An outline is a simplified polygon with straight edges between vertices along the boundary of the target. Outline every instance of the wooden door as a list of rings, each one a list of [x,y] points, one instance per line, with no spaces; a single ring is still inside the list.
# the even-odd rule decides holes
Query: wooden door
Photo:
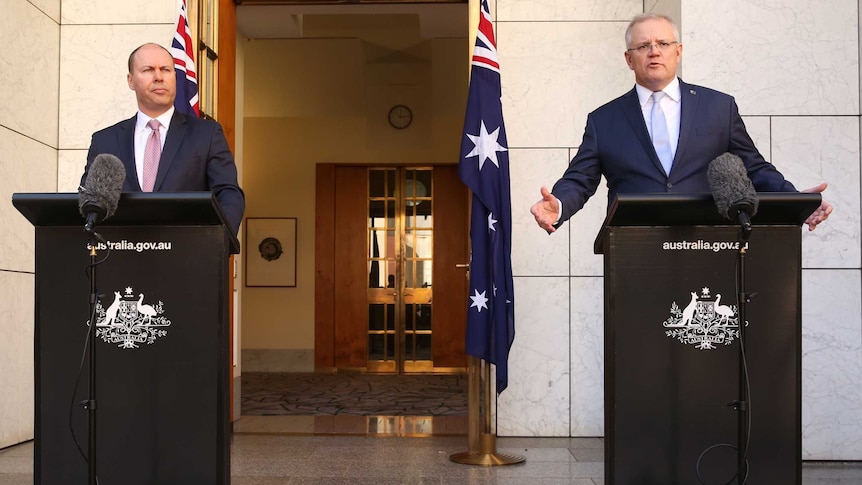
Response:
[[[457,166],[410,167],[376,167],[319,165],[317,182],[316,283],[316,331],[315,362],[318,369],[345,368],[379,372],[448,372],[465,367],[464,341],[467,287],[466,268],[458,266],[468,262],[467,188],[458,179]]]

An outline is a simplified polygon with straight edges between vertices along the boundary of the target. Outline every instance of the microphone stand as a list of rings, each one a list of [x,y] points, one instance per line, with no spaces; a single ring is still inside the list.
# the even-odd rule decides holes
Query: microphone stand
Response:
[[[90,235],[90,288],[89,301],[91,318],[89,327],[88,346],[89,376],[88,399],[81,402],[83,408],[88,411],[88,485],[97,485],[96,462],[96,439],[97,425],[96,412],[97,408],[96,395],[96,314],[95,310],[98,299],[98,295],[96,287],[96,255],[96,246],[102,238],[96,232],[88,231]]]
[[[737,439],[738,459],[737,484],[741,485],[745,483],[748,475],[747,456],[749,425],[748,391],[747,382],[747,369],[745,349],[746,304],[751,300],[745,289],[745,257],[747,250],[746,246],[752,230],[748,214],[740,211],[739,218],[741,224],[738,238],[740,245],[738,256],[737,287],[739,291],[738,296],[739,338],[739,358],[738,399],[729,405],[738,412],[738,435]]]

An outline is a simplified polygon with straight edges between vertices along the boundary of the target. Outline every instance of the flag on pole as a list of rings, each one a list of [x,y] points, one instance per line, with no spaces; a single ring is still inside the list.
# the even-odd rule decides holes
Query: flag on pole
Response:
[[[501,82],[496,43],[487,0],[481,0],[481,12],[477,37],[473,57],[459,168],[460,178],[472,191],[471,225],[470,232],[471,242],[470,291],[467,321],[466,352],[496,366],[496,392],[501,393],[508,385],[508,356],[514,337],[514,298],[511,262],[511,202],[509,160],[501,103]]]
[[[176,96],[174,104],[177,111],[190,115],[199,116],[198,84],[194,59],[194,47],[188,20],[186,0],[178,0],[179,6],[179,12],[173,39],[170,50],[174,60],[176,79]]]

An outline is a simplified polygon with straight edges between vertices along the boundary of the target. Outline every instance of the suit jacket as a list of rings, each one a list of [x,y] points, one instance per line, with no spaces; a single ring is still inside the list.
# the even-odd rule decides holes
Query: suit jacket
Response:
[[[561,223],[576,213],[595,192],[604,174],[608,186],[608,208],[619,193],[696,193],[711,192],[706,175],[710,162],[723,153],[729,152],[741,157],[757,192],[797,191],[758,151],[746,130],[733,97],[708,88],[684,83],[680,79],[681,107],[679,140],[670,174],[665,174],[650,138],[635,89],[589,113],[582,143],[562,178],[554,185],[552,192],[562,203]]]
[[[154,191],[161,192],[211,191],[215,194],[230,228],[236,235],[242,219],[245,205],[244,193],[238,185],[236,165],[221,127],[218,123],[191,116],[175,111],[167,133],[160,160]],[[126,176],[122,188],[124,192],[141,192],[136,169],[134,143],[134,132],[137,115],[93,134],[87,158],[87,163],[81,183],[83,187],[90,166],[98,154],[111,154],[119,158],[125,166]]]

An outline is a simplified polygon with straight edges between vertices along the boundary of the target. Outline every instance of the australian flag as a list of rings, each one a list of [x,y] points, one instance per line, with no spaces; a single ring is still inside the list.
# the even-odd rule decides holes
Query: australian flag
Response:
[[[176,97],[174,103],[175,109],[179,112],[199,117],[199,108],[198,85],[194,57],[194,47],[188,22],[186,0],[180,0],[178,18],[170,51],[174,59],[176,79]]]
[[[514,298],[511,262],[511,202],[509,160],[501,103],[501,83],[496,43],[487,0],[482,0],[478,33],[473,57],[459,168],[460,178],[472,191],[470,288],[466,340],[466,352],[496,366],[496,393],[502,392],[508,385],[508,354],[514,338]]]

